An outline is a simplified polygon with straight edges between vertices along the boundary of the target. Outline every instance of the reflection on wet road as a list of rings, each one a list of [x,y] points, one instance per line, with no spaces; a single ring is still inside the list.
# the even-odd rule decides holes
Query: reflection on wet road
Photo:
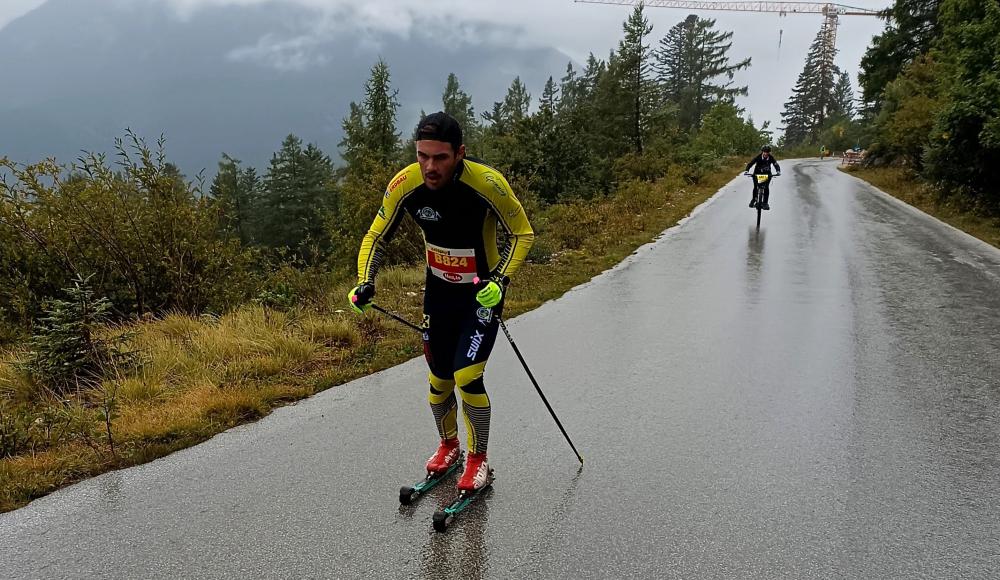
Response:
[[[758,233],[744,178],[736,179],[690,220],[612,271],[509,324],[534,373],[587,462],[582,471],[506,344],[499,341],[486,376],[495,414],[490,457],[497,471],[496,488],[443,535],[431,531],[430,514],[451,497],[450,485],[440,486],[413,508],[398,508],[397,489],[414,481],[435,444],[420,359],[335,389],[155,463],[86,481],[0,518],[0,552],[12,577],[217,578],[274,577],[397,578],[996,578],[1000,569],[1000,252],[901,205],[835,169],[833,162],[790,162],[784,178],[776,182]]]

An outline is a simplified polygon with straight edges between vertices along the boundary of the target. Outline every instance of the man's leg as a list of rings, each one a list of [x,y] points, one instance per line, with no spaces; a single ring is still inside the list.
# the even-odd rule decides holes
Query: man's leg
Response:
[[[447,321],[438,316],[432,317],[426,314],[423,334],[425,358],[430,370],[428,375],[429,385],[428,401],[434,418],[440,441],[438,449],[428,460],[426,466],[428,471],[434,473],[445,471],[453,464],[460,459],[461,453],[457,436],[457,401],[454,393],[455,383],[450,365],[455,346],[455,332],[448,329]]]
[[[459,490],[472,490],[481,488],[488,479],[489,467],[486,460],[491,417],[491,404],[482,379],[488,357],[494,345],[499,327],[498,318],[502,310],[502,303],[492,309],[480,308],[474,310],[474,315],[466,318],[455,355],[455,383],[460,395],[467,429],[469,456],[465,472],[458,484]]]

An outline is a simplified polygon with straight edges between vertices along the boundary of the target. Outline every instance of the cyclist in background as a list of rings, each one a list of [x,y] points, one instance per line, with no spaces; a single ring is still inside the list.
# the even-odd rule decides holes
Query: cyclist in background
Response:
[[[753,167],[752,175],[766,175],[771,176],[771,164],[775,167],[776,171],[775,176],[780,175],[781,169],[777,161],[771,154],[771,147],[766,145],[761,148],[761,153],[751,160],[747,165],[745,169],[745,174],[750,174],[751,167]],[[770,208],[768,204],[770,177],[759,186],[763,196],[763,200],[762,210],[769,210]],[[749,207],[756,208],[758,186],[755,180],[752,197]]]

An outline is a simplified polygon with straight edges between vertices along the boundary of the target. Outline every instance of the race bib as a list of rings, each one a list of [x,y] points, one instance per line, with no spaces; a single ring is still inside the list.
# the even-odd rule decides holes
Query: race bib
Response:
[[[472,283],[477,274],[475,255],[474,249],[450,249],[427,244],[427,262],[431,272],[435,276],[452,283]]]

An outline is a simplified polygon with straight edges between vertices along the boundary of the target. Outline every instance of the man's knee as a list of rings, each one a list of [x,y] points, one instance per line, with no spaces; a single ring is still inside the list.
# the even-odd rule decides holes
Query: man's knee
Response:
[[[455,382],[460,392],[463,401],[470,405],[478,407],[485,407],[489,406],[489,400],[485,390],[485,386],[482,378],[486,362],[458,369],[455,373]]]
[[[446,401],[452,394],[456,385],[456,381],[449,379],[443,379],[430,372],[428,376],[430,385],[429,400],[433,404],[440,404]]]

